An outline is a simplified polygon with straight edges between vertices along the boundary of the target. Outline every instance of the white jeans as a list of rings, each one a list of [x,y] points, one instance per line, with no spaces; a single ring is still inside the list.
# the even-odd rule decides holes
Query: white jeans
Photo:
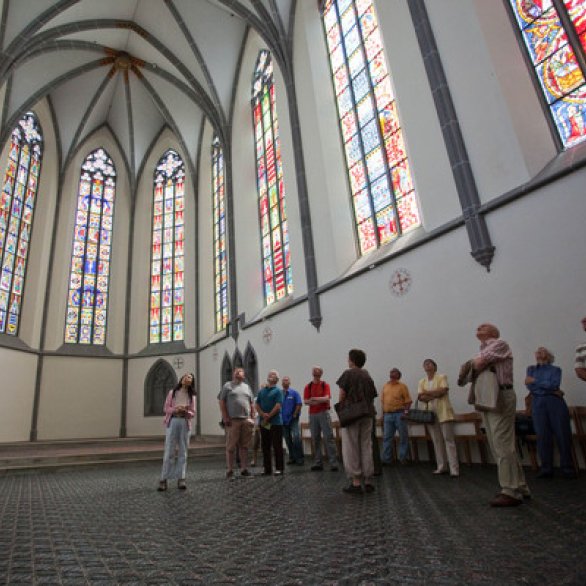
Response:
[[[428,429],[433,442],[437,465],[437,470],[447,471],[449,462],[449,469],[451,474],[455,475],[459,474],[459,464],[454,434],[454,421],[447,421],[440,423],[436,420],[433,425],[428,425]]]

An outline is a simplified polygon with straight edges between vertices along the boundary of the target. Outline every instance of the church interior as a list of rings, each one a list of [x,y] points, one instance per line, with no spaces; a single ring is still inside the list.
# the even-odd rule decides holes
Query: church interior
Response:
[[[476,352],[475,326],[485,321],[496,324],[513,349],[519,409],[523,406],[525,370],[538,346],[546,346],[556,355],[568,404],[580,404],[584,389],[573,373],[573,350],[580,340],[586,278],[584,263],[585,60],[583,2],[490,2],[229,0],[149,0],[12,2],[2,1],[2,163],[5,167],[1,209],[0,364],[2,375],[0,442],[160,435],[163,395],[183,372],[194,372],[198,394],[197,435],[219,435],[217,393],[235,365],[245,366],[251,386],[262,384],[269,368],[291,377],[293,388],[304,387],[317,363],[331,384],[346,366],[347,351],[354,346],[367,352],[367,368],[379,386],[395,365],[413,392],[427,356],[455,383],[459,365]],[[466,394],[454,387],[450,397],[457,411],[467,411]]]

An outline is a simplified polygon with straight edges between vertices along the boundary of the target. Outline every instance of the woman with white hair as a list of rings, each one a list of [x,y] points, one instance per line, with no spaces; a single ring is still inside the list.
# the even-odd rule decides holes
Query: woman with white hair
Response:
[[[560,368],[553,365],[554,356],[547,348],[539,347],[535,353],[536,364],[528,367],[525,383],[531,394],[531,405],[533,421],[537,436],[537,448],[540,461],[540,469],[537,478],[553,478],[553,438],[555,437],[560,455],[560,465],[563,476],[570,478],[576,478],[572,455],[572,440],[569,411],[560,388],[562,372]]]

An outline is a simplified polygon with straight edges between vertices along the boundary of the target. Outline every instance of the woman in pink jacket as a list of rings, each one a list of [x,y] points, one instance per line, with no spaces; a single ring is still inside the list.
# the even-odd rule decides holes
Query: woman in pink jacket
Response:
[[[195,401],[194,374],[188,373],[183,375],[178,384],[168,393],[164,407],[164,423],[166,427],[166,432],[163,465],[158,490],[166,491],[168,487],[167,480],[172,479],[177,479],[179,489],[186,489],[186,477],[187,455],[191,425],[191,421],[195,415],[196,406]]]

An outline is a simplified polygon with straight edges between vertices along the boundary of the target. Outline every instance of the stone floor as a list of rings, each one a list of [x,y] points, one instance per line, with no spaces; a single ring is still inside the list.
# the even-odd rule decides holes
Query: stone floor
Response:
[[[374,494],[358,496],[340,492],[345,483],[343,472],[310,472],[309,466],[289,468],[284,476],[225,479],[223,463],[217,459],[189,463],[187,492],[171,487],[167,493],[155,492],[160,464],[148,463],[45,472],[9,473],[0,478],[0,584],[284,584],[368,585],[383,584],[477,584],[481,585],[586,584],[586,474],[575,480],[536,480],[532,472],[527,475],[535,497],[516,509],[490,509],[486,503],[496,490],[496,469],[492,466],[464,467],[460,479],[432,476],[430,464],[385,469]]]

